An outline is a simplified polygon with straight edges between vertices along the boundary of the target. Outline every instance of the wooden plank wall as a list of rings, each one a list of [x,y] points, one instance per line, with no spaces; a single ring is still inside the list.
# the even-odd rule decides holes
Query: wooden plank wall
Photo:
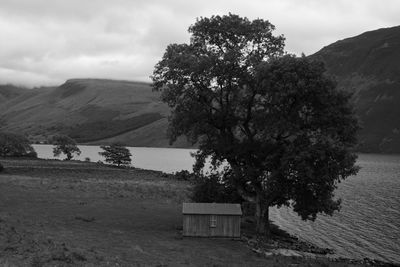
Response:
[[[186,236],[214,237],[240,237],[240,228],[241,218],[240,216],[222,215],[216,215],[217,222],[216,227],[210,227],[210,219],[211,215],[192,215],[185,214],[183,217],[183,235]]]

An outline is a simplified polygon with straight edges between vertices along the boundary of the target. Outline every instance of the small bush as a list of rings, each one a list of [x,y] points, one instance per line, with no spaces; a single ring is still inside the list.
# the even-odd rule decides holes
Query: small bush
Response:
[[[38,156],[37,157],[37,152],[35,151],[32,151],[28,152],[26,156],[29,157],[33,158],[37,158]]]
[[[92,160],[88,157],[85,157],[84,161],[86,162],[90,162]]]
[[[0,163],[0,171],[1,173],[4,169],[4,166]]]
[[[213,203],[211,202],[220,203],[242,203],[243,201],[242,197],[238,194],[235,188],[230,185],[222,183],[218,175],[212,174],[207,176],[196,177],[196,183],[193,189],[191,198],[194,202]]]
[[[180,170],[182,171],[175,172],[175,174],[174,175],[177,180],[181,180],[188,181],[194,179],[194,174],[186,170]]]

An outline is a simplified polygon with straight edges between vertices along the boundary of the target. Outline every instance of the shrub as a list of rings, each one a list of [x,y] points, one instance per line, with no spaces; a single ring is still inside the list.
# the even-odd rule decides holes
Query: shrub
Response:
[[[195,175],[192,173],[186,170],[180,170],[182,171],[175,172],[175,174],[174,175],[177,180],[181,180],[188,181],[194,179]]]
[[[26,155],[27,157],[36,158],[37,158],[37,153],[32,147],[32,151],[29,151]]]
[[[191,198],[194,202],[213,203],[211,202],[222,203],[241,203],[244,201],[232,185],[222,183],[219,175],[212,174],[210,175],[203,175],[196,178],[196,183],[193,189]]]
[[[1,173],[4,169],[4,166],[0,163],[0,171]]]
[[[84,161],[86,162],[90,162],[92,160],[88,157],[85,157]]]

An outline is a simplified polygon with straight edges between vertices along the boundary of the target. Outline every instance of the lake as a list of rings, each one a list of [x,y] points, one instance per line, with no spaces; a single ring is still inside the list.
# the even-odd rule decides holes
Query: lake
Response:
[[[366,257],[400,263],[400,155],[360,154],[357,164],[362,168],[356,176],[350,177],[338,185],[337,196],[342,198],[342,210],[332,216],[319,216],[315,222],[304,222],[288,208],[271,209],[271,219],[282,228],[304,240],[309,241],[321,247],[333,248],[338,256],[353,258],[362,258]],[[182,170],[191,170],[194,160],[189,154],[197,150],[183,149],[157,148],[146,148],[135,147],[129,148],[132,154],[132,162],[135,167],[163,171],[169,173]],[[97,153],[102,150],[97,146],[79,146],[83,153],[76,159],[83,160],[88,157],[95,162],[104,159]],[[53,158],[51,145],[33,145],[40,158]]]
[[[197,150],[193,149],[147,148],[143,147],[128,147],[132,155],[131,160],[134,167],[145,169],[162,171],[167,173],[171,173],[182,170],[192,170],[194,160],[189,154]],[[80,156],[74,156],[73,159],[82,160],[82,162],[87,156],[93,162],[104,161],[104,158],[97,153],[104,151],[98,146],[90,146],[80,145],[79,147],[82,152]],[[52,145],[32,145],[37,153],[39,158],[54,159],[52,158],[65,159],[64,154],[60,157],[53,157]]]

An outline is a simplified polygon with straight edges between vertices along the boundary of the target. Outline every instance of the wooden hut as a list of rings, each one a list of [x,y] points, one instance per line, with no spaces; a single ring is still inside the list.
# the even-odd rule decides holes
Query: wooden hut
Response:
[[[242,213],[240,204],[202,203],[183,203],[183,236],[212,237],[223,237],[236,238],[240,237],[240,226]]]

